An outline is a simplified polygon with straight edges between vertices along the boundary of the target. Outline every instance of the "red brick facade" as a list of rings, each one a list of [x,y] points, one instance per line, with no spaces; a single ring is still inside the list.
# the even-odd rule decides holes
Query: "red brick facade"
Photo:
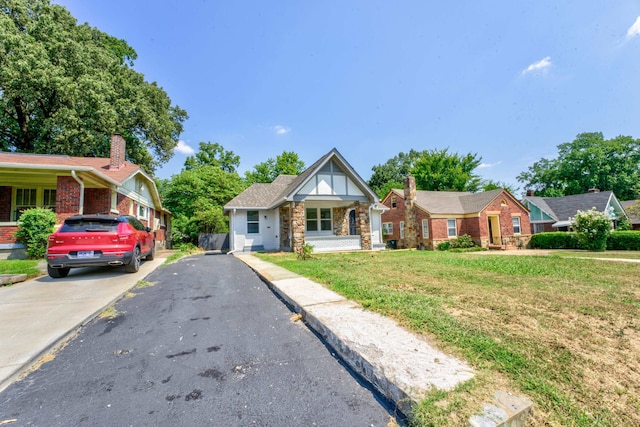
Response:
[[[506,191],[500,192],[496,198],[479,212],[463,214],[457,214],[428,213],[414,204],[408,203],[400,193],[391,191],[381,202],[390,209],[382,214],[382,224],[392,223],[392,233],[384,236],[385,241],[395,240],[397,248],[412,248],[435,249],[439,243],[451,239],[448,235],[448,220],[456,220],[456,235],[460,236],[465,234],[470,235],[476,244],[485,247],[492,245],[508,248],[526,246],[530,238],[530,231],[529,214],[525,207]],[[490,216],[494,224],[499,224],[499,233],[493,233],[499,237],[499,241],[492,241],[489,231],[489,220]],[[408,242],[412,237],[406,223],[415,217],[415,232],[417,236],[417,242],[413,243]],[[513,217],[520,217],[520,233],[514,233]],[[404,235],[400,235],[400,221],[405,222]],[[413,216],[405,210],[413,208]],[[427,226],[427,237],[425,237],[425,221]]]
[[[86,188],[84,194],[85,194],[84,201],[84,214],[106,214],[110,213],[111,207],[111,191],[106,188]]]

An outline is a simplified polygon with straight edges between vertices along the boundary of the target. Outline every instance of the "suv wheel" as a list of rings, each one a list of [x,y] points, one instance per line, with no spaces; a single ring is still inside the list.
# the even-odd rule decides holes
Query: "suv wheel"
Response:
[[[48,274],[51,278],[63,278],[67,276],[70,270],[70,268],[52,268],[51,266],[47,266],[47,270]]]
[[[136,246],[132,257],[129,263],[125,265],[125,271],[128,273],[135,273],[139,271],[140,265],[140,261],[141,257],[140,248]]]
[[[146,257],[145,260],[150,261],[154,259],[155,242],[152,242],[151,249],[149,253]]]

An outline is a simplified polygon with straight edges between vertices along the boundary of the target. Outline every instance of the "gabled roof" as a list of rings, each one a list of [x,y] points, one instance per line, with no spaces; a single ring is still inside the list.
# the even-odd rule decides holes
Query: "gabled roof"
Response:
[[[373,203],[380,201],[377,196],[338,151],[334,148],[323,156],[298,176],[288,175],[279,175],[271,184],[255,183],[226,204],[224,210],[239,209],[257,209],[268,210],[273,209],[287,201],[292,201],[294,197],[309,181],[313,177],[330,161],[335,161],[345,173]]]
[[[480,212],[501,194],[507,190],[500,189],[496,189],[479,193],[443,191],[434,191],[416,190],[416,205],[423,210],[431,214],[471,214]],[[391,191],[403,198],[404,194],[403,190],[394,189]],[[513,200],[519,203],[516,199],[512,197]]]
[[[632,224],[640,224],[640,213],[635,213],[638,212],[628,209],[632,207],[640,206],[640,200],[631,200],[629,201],[621,201],[620,203],[627,215],[629,219]]]
[[[603,191],[560,197],[544,197],[528,196],[523,199],[529,201],[554,218],[555,221],[566,221],[575,216],[578,210],[585,211],[595,208],[598,212],[603,212],[612,204],[615,197],[612,191]]]
[[[0,168],[13,169],[24,169],[73,170],[93,171],[104,178],[115,183],[122,183],[138,172],[142,172],[141,168],[133,163],[127,162],[119,169],[109,169],[110,158],[82,157],[76,157],[64,155],[53,155],[0,152]]]

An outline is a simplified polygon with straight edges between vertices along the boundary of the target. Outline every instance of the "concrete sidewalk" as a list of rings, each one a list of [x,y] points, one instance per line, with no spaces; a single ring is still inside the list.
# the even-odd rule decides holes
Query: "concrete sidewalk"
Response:
[[[410,416],[412,406],[424,398],[426,393],[433,389],[450,390],[475,376],[472,368],[467,364],[436,349],[426,341],[409,332],[390,319],[365,310],[360,306],[317,283],[246,253],[233,254],[249,266],[268,283],[273,290],[300,314],[310,327],[316,331],[340,356],[353,370],[367,380],[381,393],[396,404],[405,415]],[[484,405],[484,414],[479,414],[470,420],[469,425],[486,427],[501,426],[515,427],[524,425],[533,405],[528,399],[498,390],[494,395],[494,401]]]
[[[143,261],[138,273],[126,274],[123,269],[89,268],[72,269],[67,278],[54,280],[47,275],[11,286],[0,287],[0,379],[0,392],[5,388],[49,350],[63,342],[80,326],[85,324],[120,297],[161,264],[165,258],[160,257],[150,261]]]

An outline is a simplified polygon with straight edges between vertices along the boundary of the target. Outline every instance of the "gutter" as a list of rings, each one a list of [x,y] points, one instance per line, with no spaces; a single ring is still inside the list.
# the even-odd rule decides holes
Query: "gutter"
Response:
[[[77,176],[76,171],[72,169],[71,172],[72,178],[80,185],[80,189],[79,210],[78,214],[82,215],[84,210],[84,182]]]

